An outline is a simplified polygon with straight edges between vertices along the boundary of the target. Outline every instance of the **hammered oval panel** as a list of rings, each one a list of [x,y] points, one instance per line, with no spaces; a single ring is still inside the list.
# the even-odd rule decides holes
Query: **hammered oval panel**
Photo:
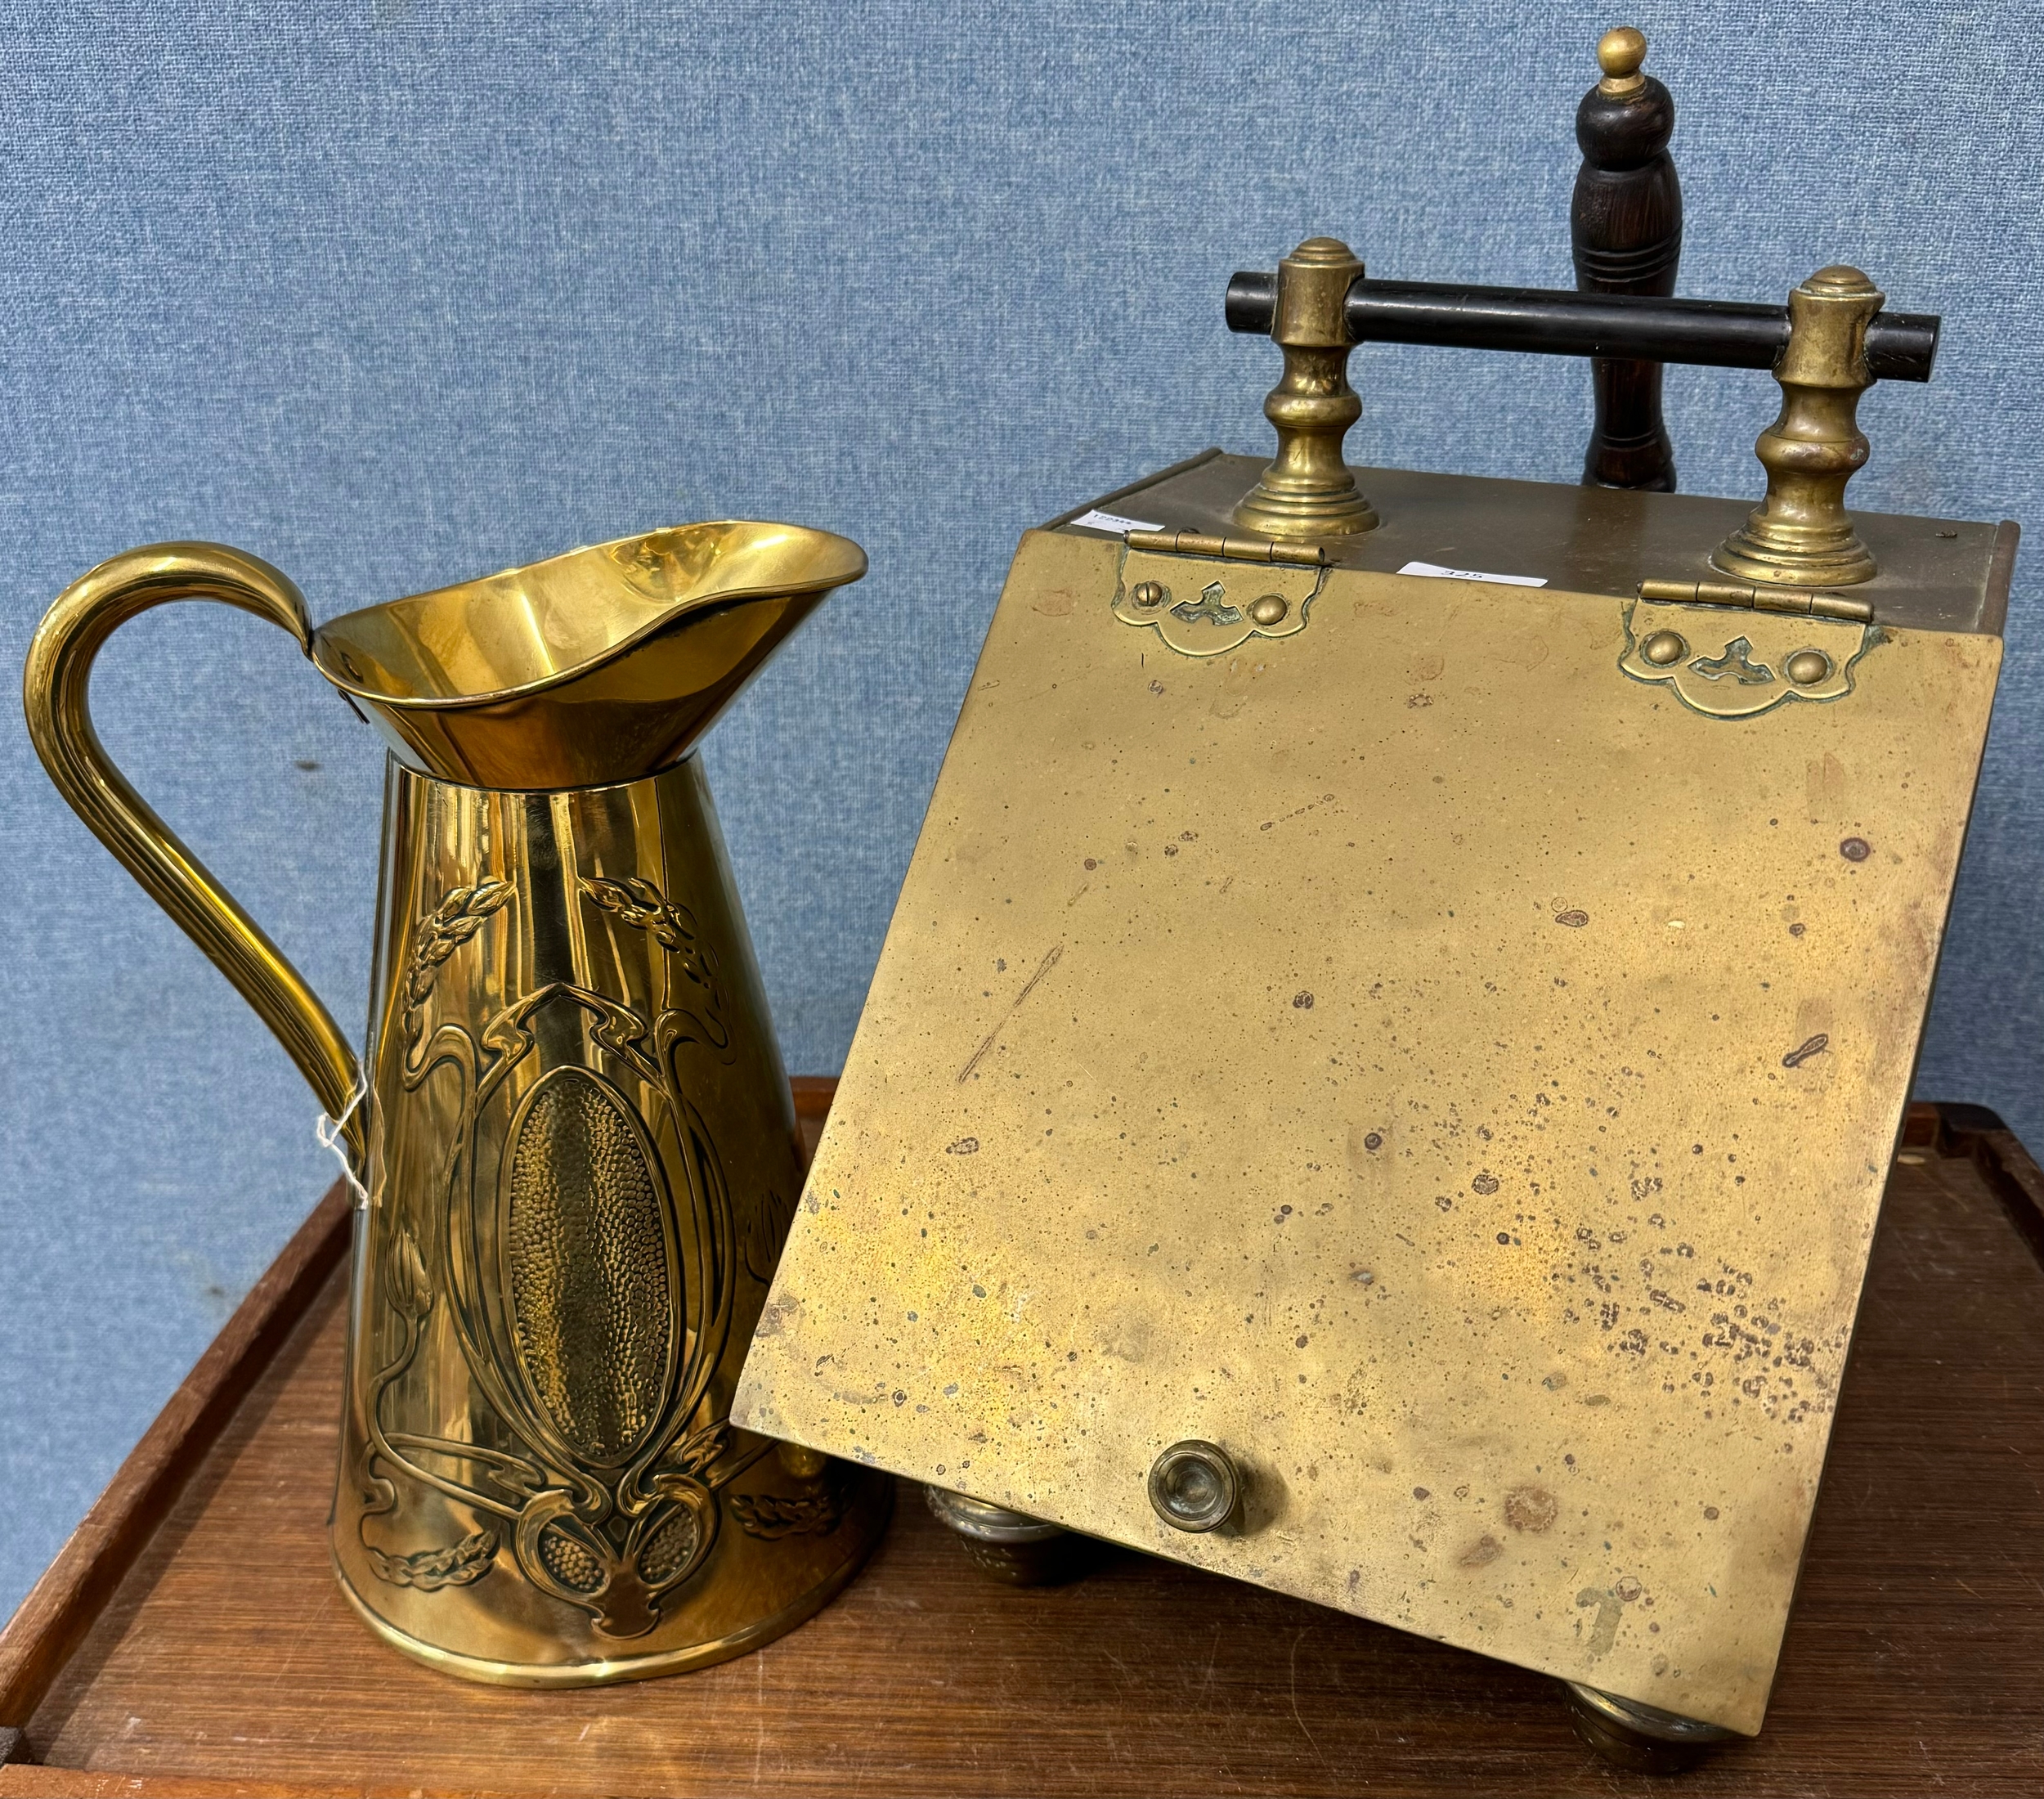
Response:
[[[694,1513],[678,1506],[674,1513],[657,1528],[648,1540],[639,1557],[639,1570],[648,1581],[656,1584],[666,1581],[694,1557],[702,1528]]]
[[[549,1072],[525,1105],[509,1156],[504,1255],[517,1352],[533,1396],[561,1439],[592,1462],[616,1461],[633,1453],[657,1422],[664,1402],[678,1305],[671,1291],[662,1181],[625,1099],[598,1076],[572,1065]]]
[[[547,1569],[562,1585],[578,1593],[594,1593],[603,1586],[604,1571],[601,1563],[588,1548],[558,1527],[550,1526],[540,1533],[538,1541],[538,1554]]]

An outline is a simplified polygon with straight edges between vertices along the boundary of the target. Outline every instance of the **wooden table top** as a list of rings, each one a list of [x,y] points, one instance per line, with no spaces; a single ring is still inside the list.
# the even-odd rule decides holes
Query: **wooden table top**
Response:
[[[342,1282],[334,1276],[252,1389],[27,1724],[36,1766],[0,1767],[0,1793],[322,1792],[1072,1794],[1612,1793],[1668,1784],[1616,1773],[1576,1742],[1554,1683],[1530,1673],[1179,1566],[1105,1549],[1088,1575],[1059,1589],[1016,1590],[988,1581],[905,1487],[890,1533],[865,1572],[822,1616],[754,1655],[685,1676],[580,1693],[532,1693],[468,1685],[412,1664],[375,1642],[346,1607],[328,1569],[324,1535],[342,1393]],[[2044,1791],[2044,1273],[2024,1232],[2044,1241],[2044,1180],[1988,1114],[1920,1110],[1890,1186],[1796,1608],[1765,1732],[1718,1752],[1675,1785],[1697,1795]]]

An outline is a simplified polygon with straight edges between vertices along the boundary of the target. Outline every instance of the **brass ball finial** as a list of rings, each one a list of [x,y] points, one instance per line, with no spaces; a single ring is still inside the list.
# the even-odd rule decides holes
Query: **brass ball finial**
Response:
[[[1645,84],[1645,77],[1639,72],[1648,47],[1643,33],[1627,25],[1607,31],[1599,40],[1596,54],[1603,77],[1598,90],[1608,97],[1622,97],[1636,92]]]

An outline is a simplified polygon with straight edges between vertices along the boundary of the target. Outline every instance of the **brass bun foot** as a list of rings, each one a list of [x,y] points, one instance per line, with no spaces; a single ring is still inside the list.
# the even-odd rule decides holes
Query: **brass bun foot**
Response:
[[[930,1510],[957,1537],[975,1564],[987,1574],[1006,1583],[1024,1587],[1063,1584],[1083,1573],[1091,1558],[1092,1541],[1076,1532],[928,1483],[924,1489]]]
[[[1715,1747],[1737,1738],[1737,1733],[1639,1703],[1625,1699],[1578,1682],[1561,1682],[1576,1734],[1605,1761],[1627,1772],[1670,1775],[1692,1768]]]

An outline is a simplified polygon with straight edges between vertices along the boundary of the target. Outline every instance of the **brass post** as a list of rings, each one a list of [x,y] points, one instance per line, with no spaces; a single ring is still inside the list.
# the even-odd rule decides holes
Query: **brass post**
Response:
[[[1712,557],[1714,567],[1755,582],[1830,588],[1867,581],[1877,572],[1874,559],[1857,536],[1843,502],[1846,484],[1867,460],[1870,446],[1855,418],[1859,397],[1874,381],[1865,356],[1866,330],[1885,298],[1862,271],[1842,265],[1820,269],[1790,294],[1790,339],[1773,372],[1784,393],[1780,415],[1756,442],[1756,453],[1768,475],[1766,496],[1742,527]]]
[[[1284,374],[1263,407],[1279,437],[1278,451],[1253,492],[1234,510],[1236,524],[1271,538],[1293,539],[1356,533],[1374,529],[1379,521],[1342,460],[1342,443],[1347,430],[1360,416],[1361,403],[1347,381],[1346,367],[1354,343],[1346,326],[1346,299],[1349,287],[1364,274],[1364,266],[1343,242],[1329,237],[1309,238],[1280,264],[1272,337],[1284,352]]]

